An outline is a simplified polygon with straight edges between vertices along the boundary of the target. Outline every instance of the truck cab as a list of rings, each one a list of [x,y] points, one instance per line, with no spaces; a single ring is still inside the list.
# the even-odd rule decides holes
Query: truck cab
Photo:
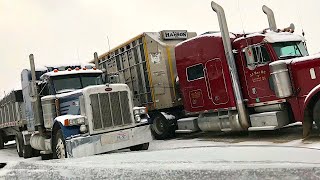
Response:
[[[304,37],[293,33],[294,25],[281,29],[276,28],[273,12],[267,7],[263,5],[263,10],[268,16],[270,27],[259,32],[247,34],[237,34],[229,32],[222,7],[212,1],[212,8],[218,15],[220,28],[220,32],[208,32],[178,44],[175,49],[177,69],[186,112],[190,115],[198,115],[198,126],[203,131],[242,131],[271,130],[281,128],[296,122],[303,122],[304,130],[304,136],[308,134],[313,121],[320,125],[319,118],[320,105],[319,98],[319,88],[320,80],[317,76],[320,66],[319,55],[309,56]]]
[[[55,158],[80,157],[103,153],[124,148],[129,148],[132,150],[144,150],[148,149],[149,143],[152,139],[146,108],[133,106],[132,96],[128,86],[124,84],[106,84],[103,80],[103,72],[93,67],[87,67],[75,66],[73,67],[53,67],[42,70],[35,71],[25,70],[22,73],[22,82],[23,92],[24,102],[26,105],[27,122],[28,122],[27,130],[22,132],[24,141],[19,143],[24,145],[20,149],[29,151],[31,152],[30,148],[40,151],[42,159]]]

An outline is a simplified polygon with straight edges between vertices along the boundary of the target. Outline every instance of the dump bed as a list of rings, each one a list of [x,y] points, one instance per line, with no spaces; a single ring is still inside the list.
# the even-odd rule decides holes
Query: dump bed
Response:
[[[3,128],[17,126],[21,126],[25,124],[26,123],[24,113],[24,107],[22,92],[21,90],[16,90],[18,91],[13,91],[8,95],[3,98],[0,102],[0,128]]]
[[[135,106],[146,106],[149,110],[170,108],[182,105],[182,104],[178,89],[176,86],[176,82],[177,73],[175,60],[174,49],[175,45],[182,41],[195,36],[197,34],[185,31],[162,31],[160,32],[146,32],[105,53],[99,57],[99,69],[105,69],[111,83],[124,83],[128,85],[132,91],[134,103]]]

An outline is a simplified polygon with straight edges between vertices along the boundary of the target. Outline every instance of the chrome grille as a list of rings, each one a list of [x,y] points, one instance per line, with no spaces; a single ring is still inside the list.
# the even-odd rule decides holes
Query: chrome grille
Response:
[[[91,101],[91,106],[93,114],[93,128],[94,130],[98,130],[110,128],[120,126],[127,125],[132,123],[131,116],[131,112],[129,106],[128,92],[126,91],[122,91],[120,92],[116,92],[96,94],[92,94],[89,96]]]

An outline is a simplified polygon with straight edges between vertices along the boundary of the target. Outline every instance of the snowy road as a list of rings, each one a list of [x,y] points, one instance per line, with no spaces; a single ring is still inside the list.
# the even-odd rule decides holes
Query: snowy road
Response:
[[[100,179],[218,179],[248,179],[249,176],[253,179],[263,178],[292,179],[320,179],[320,144],[320,138],[315,137],[305,140],[301,140],[301,128],[289,128],[280,131],[266,132],[259,132],[247,134],[225,134],[221,133],[209,134],[198,133],[169,140],[152,142],[148,151],[138,152],[132,152],[125,150],[99,155],[89,157],[60,160],[41,161],[39,157],[35,158],[27,159],[18,158],[14,149],[14,145],[6,146],[6,149],[0,151],[0,163],[4,162],[8,163],[6,167],[0,170],[0,177],[6,177],[6,179]]]

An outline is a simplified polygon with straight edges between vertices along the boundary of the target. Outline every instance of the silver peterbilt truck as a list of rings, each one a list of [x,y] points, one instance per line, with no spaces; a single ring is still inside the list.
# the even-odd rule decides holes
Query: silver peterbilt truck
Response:
[[[133,107],[132,96],[128,86],[124,84],[107,84],[102,72],[93,66],[65,66],[49,67],[35,70],[33,55],[31,53],[30,58],[31,70],[26,69],[22,71],[21,78],[22,90],[15,91],[0,101],[0,149],[4,147],[4,142],[15,139],[16,140],[18,156],[27,158],[41,154],[42,159],[74,157],[80,157],[98,154],[119,149],[128,148],[135,151],[148,149],[149,143],[152,139],[149,122],[149,117],[144,107]]]

